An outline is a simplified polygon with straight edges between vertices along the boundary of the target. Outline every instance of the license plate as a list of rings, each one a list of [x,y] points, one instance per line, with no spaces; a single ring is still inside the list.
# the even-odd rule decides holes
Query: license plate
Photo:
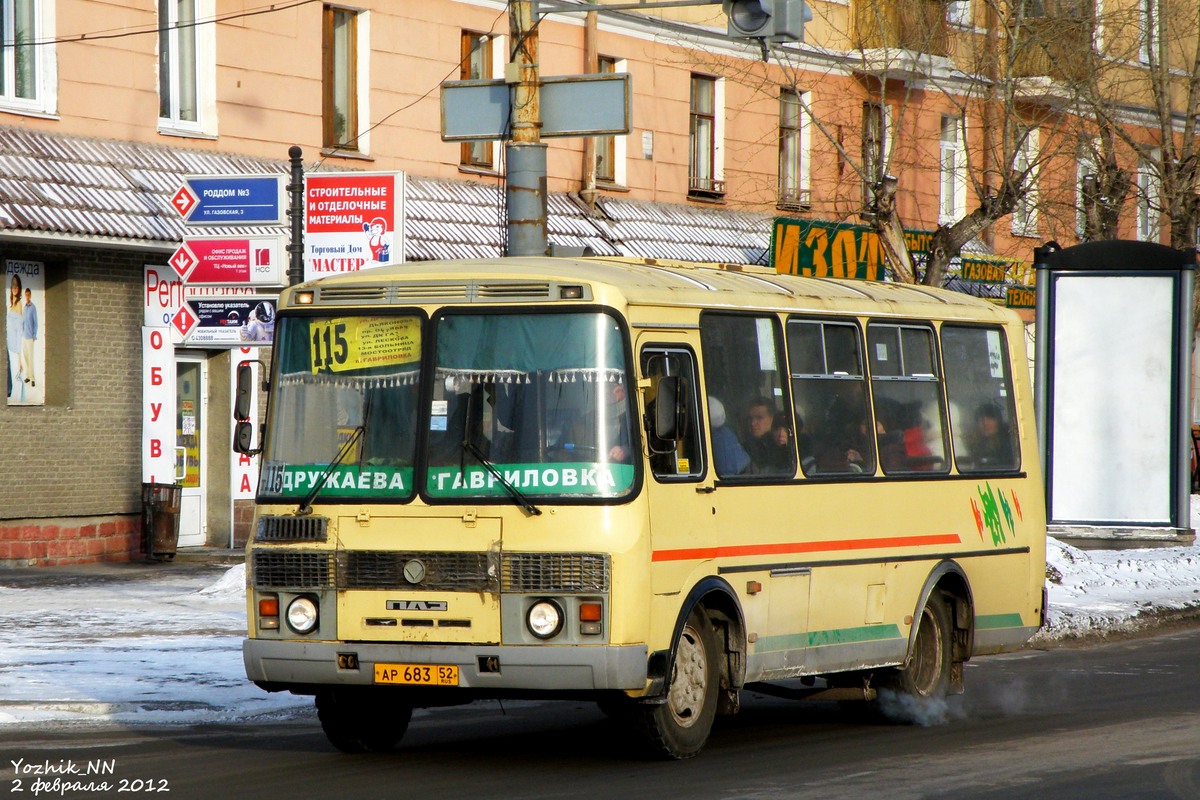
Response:
[[[400,664],[376,663],[374,667],[374,682],[378,684],[445,686],[459,686],[459,670],[458,665]]]

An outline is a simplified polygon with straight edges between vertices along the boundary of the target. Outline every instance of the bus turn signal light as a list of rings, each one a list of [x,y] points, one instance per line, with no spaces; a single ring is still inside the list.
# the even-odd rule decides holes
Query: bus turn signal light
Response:
[[[601,633],[602,607],[601,603],[591,602],[583,602],[579,606],[580,634],[597,635]]]
[[[260,597],[258,602],[259,626],[261,630],[279,630],[279,601],[277,595],[271,594]]]

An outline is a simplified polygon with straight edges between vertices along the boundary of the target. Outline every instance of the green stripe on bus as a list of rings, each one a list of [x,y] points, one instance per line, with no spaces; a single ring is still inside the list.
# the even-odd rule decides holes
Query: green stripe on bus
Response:
[[[976,618],[976,629],[1013,628],[1023,627],[1024,624],[1020,614],[1016,613],[1009,613],[1005,614],[979,615]]]
[[[765,652],[801,649],[807,647],[847,644],[900,638],[900,630],[895,624],[889,625],[877,625],[774,636],[760,638],[755,644],[755,652]]]

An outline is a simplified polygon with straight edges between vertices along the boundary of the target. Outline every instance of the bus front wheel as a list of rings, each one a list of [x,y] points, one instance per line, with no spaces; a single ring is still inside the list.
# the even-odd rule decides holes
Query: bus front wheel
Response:
[[[388,697],[377,690],[365,687],[338,687],[317,692],[315,703],[322,728],[331,744],[345,753],[387,752],[392,750],[405,734],[412,714],[411,706]]]
[[[707,740],[715,718],[720,678],[719,651],[712,625],[699,609],[693,610],[682,629],[677,643],[665,703],[638,707],[635,717],[636,728],[647,754],[660,758],[685,759],[698,754]]]

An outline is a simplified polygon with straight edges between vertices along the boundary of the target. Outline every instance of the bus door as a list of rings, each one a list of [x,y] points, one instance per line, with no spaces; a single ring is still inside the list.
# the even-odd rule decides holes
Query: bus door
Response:
[[[698,373],[695,356],[689,346],[663,343],[661,334],[655,333],[653,343],[640,345],[640,374],[650,383],[643,391],[649,473],[646,483],[650,510],[654,567],[652,574],[653,592],[660,595],[686,592],[697,577],[707,571],[703,561],[712,557],[705,552],[713,543],[713,509],[710,501],[714,475],[706,466],[701,437]],[[654,420],[666,409],[673,409],[674,431],[660,438]]]

